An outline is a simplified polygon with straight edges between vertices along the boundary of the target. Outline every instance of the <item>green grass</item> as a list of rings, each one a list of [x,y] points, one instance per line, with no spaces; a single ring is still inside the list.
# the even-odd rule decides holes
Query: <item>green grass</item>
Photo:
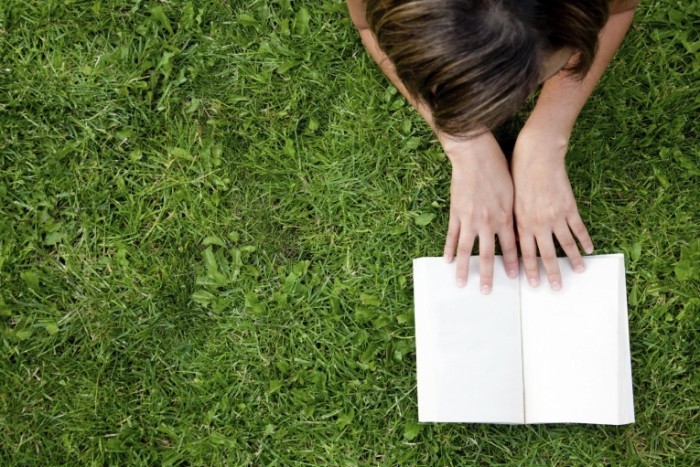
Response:
[[[643,1],[634,28],[579,120],[567,160],[581,212],[599,252],[624,252],[627,258],[636,424],[623,427],[577,426],[417,425],[411,259],[441,253],[447,225],[450,167],[426,126],[388,83],[364,51],[340,1],[100,0],[3,0],[0,7],[0,465],[249,464],[561,464],[689,465],[700,458],[699,215],[698,79],[700,74],[700,10],[695,2],[660,0]]]

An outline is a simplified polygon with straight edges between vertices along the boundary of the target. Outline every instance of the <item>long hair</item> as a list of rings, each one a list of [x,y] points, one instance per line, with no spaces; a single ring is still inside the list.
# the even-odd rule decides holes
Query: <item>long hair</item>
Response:
[[[451,135],[467,137],[480,128],[494,129],[517,111],[538,86],[545,61],[549,54],[563,47],[575,49],[575,58],[565,70],[581,79],[590,68],[596,52],[599,32],[608,19],[610,0],[367,0],[367,19],[380,47],[394,64],[398,75],[414,98],[423,102],[430,108],[437,128]]]

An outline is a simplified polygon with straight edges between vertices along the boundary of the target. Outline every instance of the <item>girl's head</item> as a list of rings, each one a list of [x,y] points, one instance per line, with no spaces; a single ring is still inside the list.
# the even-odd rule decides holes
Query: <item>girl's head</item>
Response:
[[[413,96],[429,105],[437,128],[451,135],[467,136],[484,127],[492,129],[514,114],[540,83],[568,62],[567,71],[576,76],[583,77],[592,64],[597,45],[597,36],[608,17],[610,0],[367,0],[367,18],[380,46],[395,65],[398,75]]]

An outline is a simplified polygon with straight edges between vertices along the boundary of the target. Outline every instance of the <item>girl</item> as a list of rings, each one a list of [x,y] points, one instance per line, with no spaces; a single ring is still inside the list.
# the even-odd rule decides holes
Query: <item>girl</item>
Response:
[[[576,241],[590,254],[594,246],[580,217],[563,161],[575,120],[631,25],[638,0],[347,0],[350,14],[366,48],[385,74],[432,127],[452,165],[450,220],[444,250],[444,260],[451,262],[457,252],[457,286],[465,286],[473,242],[479,237],[480,290],[487,295],[492,289],[495,237],[499,239],[507,275],[515,279],[519,270],[515,234],[517,230],[526,275],[533,288],[539,284],[538,249],[551,287],[557,291],[562,285],[553,238],[557,239],[575,271],[582,272],[585,266]],[[491,130],[515,113],[540,83],[543,87],[534,109],[517,137],[510,168]]]

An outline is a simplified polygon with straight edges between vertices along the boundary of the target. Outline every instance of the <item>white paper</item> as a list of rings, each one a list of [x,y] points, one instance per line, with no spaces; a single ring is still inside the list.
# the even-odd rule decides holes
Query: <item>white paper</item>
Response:
[[[448,264],[441,258],[421,258],[414,261],[414,282],[418,380],[419,422],[457,422],[524,423],[521,363],[522,362],[520,332],[518,281],[507,277],[501,259],[496,260],[492,294],[484,295],[479,291],[478,257],[470,262],[470,274],[467,286],[461,289],[455,285],[456,263]]]
[[[541,286],[534,289],[521,280],[521,319],[522,323],[526,418],[526,423],[577,423],[620,424],[633,422],[633,412],[620,410],[621,368],[620,344],[625,337],[621,332],[620,296],[626,296],[624,281],[620,282],[620,271],[624,271],[623,255],[585,257],[586,272],[578,275],[572,271],[567,259],[559,258],[559,264],[564,286],[560,291],[552,291],[540,262]],[[626,331],[627,325],[626,318],[623,325]],[[629,356],[625,360],[629,368]]]
[[[634,422],[623,255],[605,255],[585,258],[587,269],[583,274],[573,274],[567,260],[560,259],[564,288],[556,293],[549,288],[543,268],[541,285],[535,289],[529,286],[522,270],[518,280],[506,278],[501,257],[497,257],[494,269],[494,286],[491,295],[483,295],[479,290],[478,257],[472,257],[467,288],[461,289],[455,285],[455,263],[447,264],[440,258],[421,258],[414,260],[414,272],[419,418],[421,422],[568,423],[624,424]]]
[[[633,386],[629,337],[628,311],[624,259],[623,255],[614,255],[620,257],[620,265],[618,282],[620,287],[619,302],[618,329],[619,336],[618,345],[618,389],[619,393],[618,408],[618,424],[624,424],[633,423],[635,420],[633,397]]]

